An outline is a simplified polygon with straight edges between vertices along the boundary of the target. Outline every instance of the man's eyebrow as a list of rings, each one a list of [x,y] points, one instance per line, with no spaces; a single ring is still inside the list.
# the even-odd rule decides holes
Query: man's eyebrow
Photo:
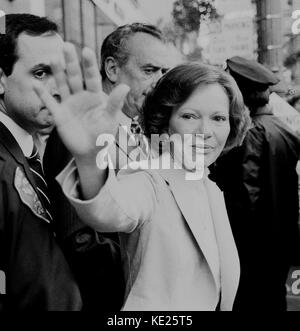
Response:
[[[48,72],[52,72],[51,66],[47,64],[43,63],[40,63],[32,67],[31,71],[41,70],[42,69]]]
[[[159,69],[160,67],[160,66],[152,64],[153,63],[145,63],[147,64],[143,64],[142,67],[150,67]]]
[[[170,69],[168,68],[164,68],[166,67],[155,65],[150,63],[148,64],[144,64],[140,67],[145,68],[152,68],[152,69],[157,71],[160,70],[167,71]]]

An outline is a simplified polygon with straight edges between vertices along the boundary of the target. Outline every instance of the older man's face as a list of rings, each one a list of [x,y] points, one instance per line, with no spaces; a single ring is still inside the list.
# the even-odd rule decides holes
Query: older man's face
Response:
[[[126,64],[120,68],[118,83],[126,83],[131,89],[127,99],[127,102],[124,108],[124,112],[131,117],[138,115],[146,95],[151,91],[159,79],[170,69],[171,61],[167,46],[156,38],[148,34],[142,33],[138,33],[129,39],[127,45],[130,55]]]

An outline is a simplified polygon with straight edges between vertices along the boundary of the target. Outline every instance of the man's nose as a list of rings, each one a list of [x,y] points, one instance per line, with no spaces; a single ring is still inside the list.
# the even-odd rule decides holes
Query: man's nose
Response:
[[[49,92],[56,100],[56,101],[60,102],[61,101],[61,97],[57,87],[57,85],[54,78],[52,77],[48,79],[47,86]]]

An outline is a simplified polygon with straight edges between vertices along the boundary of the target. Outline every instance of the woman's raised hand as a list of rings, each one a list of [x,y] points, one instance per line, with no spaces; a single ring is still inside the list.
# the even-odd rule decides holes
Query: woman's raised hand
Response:
[[[82,53],[82,69],[81,69],[74,46],[69,43],[65,43],[64,48],[64,65],[59,61],[54,61],[51,66],[61,100],[61,102],[57,101],[42,84],[35,85],[35,91],[52,115],[58,132],[63,142],[76,159],[88,159],[92,160],[97,153],[96,142],[99,135],[104,134],[111,134],[115,136],[119,125],[118,116],[120,113],[129,90],[128,85],[118,85],[108,97],[102,90],[101,78],[95,54],[92,50],[85,48]]]

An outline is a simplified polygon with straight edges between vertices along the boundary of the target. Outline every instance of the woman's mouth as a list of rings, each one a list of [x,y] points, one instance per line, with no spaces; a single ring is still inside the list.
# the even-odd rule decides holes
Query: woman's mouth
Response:
[[[214,151],[214,147],[209,145],[201,144],[203,145],[198,146],[200,145],[192,145],[192,148],[196,150],[197,153],[200,153],[205,154],[210,153],[213,149]]]

